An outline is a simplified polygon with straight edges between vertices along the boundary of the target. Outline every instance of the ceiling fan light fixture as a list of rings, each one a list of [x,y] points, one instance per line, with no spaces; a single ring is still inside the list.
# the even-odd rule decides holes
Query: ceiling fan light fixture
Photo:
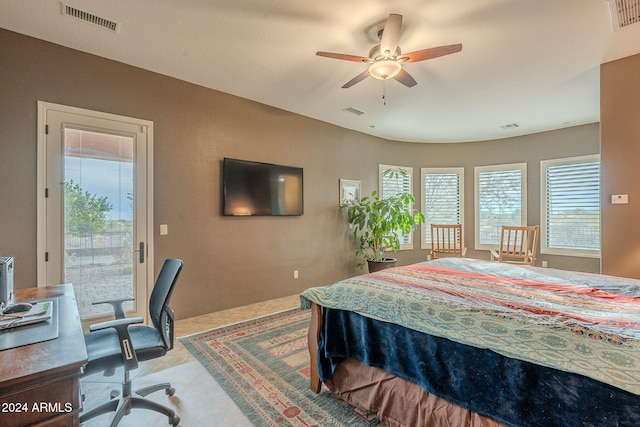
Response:
[[[386,59],[377,61],[370,65],[368,70],[370,75],[375,78],[380,80],[384,80],[388,79],[393,78],[399,73],[402,68],[401,64],[394,60]]]
[[[462,51],[462,44],[456,44],[433,47],[411,52],[403,55],[398,44],[402,27],[402,15],[396,14],[390,14],[382,27],[383,22],[375,24],[380,43],[371,48],[367,57],[338,53],[319,51],[315,55],[331,58],[369,64],[369,67],[343,85],[342,88],[347,89],[360,82],[370,76],[379,80],[395,79],[406,87],[412,87],[417,84],[416,80],[402,68],[403,64],[423,61]],[[640,2],[640,0],[608,0],[612,1],[633,1]]]

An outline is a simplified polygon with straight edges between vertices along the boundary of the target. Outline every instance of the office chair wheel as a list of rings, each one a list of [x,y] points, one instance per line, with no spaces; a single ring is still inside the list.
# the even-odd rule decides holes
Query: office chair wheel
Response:
[[[166,390],[166,395],[170,396],[170,397],[174,395],[176,390],[174,389],[176,388],[172,387]]]
[[[179,416],[177,415],[173,416],[175,417],[170,418],[169,423],[173,426],[175,427],[178,426],[181,420]]]

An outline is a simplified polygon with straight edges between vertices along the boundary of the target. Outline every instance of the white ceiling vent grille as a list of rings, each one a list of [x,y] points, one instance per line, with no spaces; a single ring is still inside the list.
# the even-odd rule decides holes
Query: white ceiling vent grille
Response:
[[[358,116],[365,114],[365,112],[357,109],[353,107],[346,107],[348,108],[344,108],[343,111],[348,112],[354,114]]]
[[[101,17],[79,9],[73,7],[66,4],[62,3],[62,15],[73,17],[109,30],[116,33],[119,31],[120,23]]]
[[[500,127],[505,130],[513,129],[516,128],[520,127],[520,125],[516,123],[511,123],[513,124],[508,124],[501,126]]]
[[[630,25],[636,24],[640,22],[640,0],[608,0],[609,2],[611,15],[613,26],[615,31],[621,30]]]

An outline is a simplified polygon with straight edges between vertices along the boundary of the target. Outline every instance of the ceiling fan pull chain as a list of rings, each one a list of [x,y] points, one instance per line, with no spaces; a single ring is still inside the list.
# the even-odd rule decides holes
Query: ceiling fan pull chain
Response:
[[[383,86],[382,96],[383,104],[384,105],[386,106],[386,87],[384,79],[382,82]]]

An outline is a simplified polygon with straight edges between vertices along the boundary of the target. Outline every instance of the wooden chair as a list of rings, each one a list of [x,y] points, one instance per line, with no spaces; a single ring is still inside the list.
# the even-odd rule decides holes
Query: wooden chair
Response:
[[[502,226],[500,245],[498,251],[491,249],[491,259],[507,263],[529,265],[533,266],[535,264],[539,235],[539,226]]]
[[[431,224],[431,251],[432,259],[442,258],[444,256],[455,256],[464,257],[467,249],[464,245],[462,229],[462,224]]]

